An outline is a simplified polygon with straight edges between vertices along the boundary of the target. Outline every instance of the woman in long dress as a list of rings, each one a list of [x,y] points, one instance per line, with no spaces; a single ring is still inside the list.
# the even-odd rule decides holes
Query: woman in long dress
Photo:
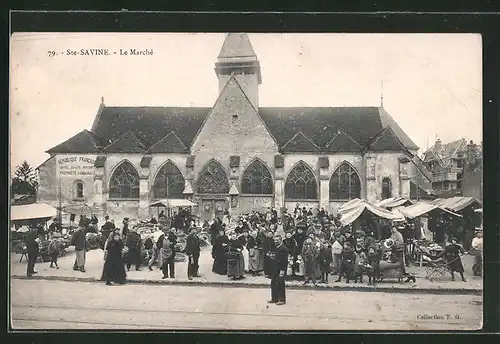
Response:
[[[244,277],[244,265],[242,253],[243,247],[241,241],[237,238],[236,234],[233,234],[229,243],[228,261],[227,273],[228,277],[235,279],[240,279]]]
[[[464,276],[464,270],[463,265],[461,259],[461,254],[465,253],[464,249],[459,245],[457,243],[457,239],[453,237],[450,240],[450,244],[446,246],[444,251],[437,257],[444,255],[449,268],[451,273],[452,281],[456,281],[455,280],[454,272],[458,272],[460,275],[463,282],[467,282]]]
[[[249,233],[247,229],[245,229],[242,236],[240,236],[239,240],[241,240],[242,246],[242,253],[244,265],[244,271],[247,272],[249,271],[249,261],[250,257],[249,256],[249,251],[247,247],[247,245],[249,238]]]
[[[227,275],[227,259],[226,254],[228,250],[228,246],[229,238],[225,234],[224,230],[220,230],[218,236],[214,240],[212,248],[212,257],[214,260],[212,270],[215,273],[221,275]]]
[[[257,238],[257,232],[253,232],[252,235],[248,235],[247,244],[246,244],[249,254],[249,262],[248,271],[254,276],[258,276],[262,270],[262,266],[260,254],[257,244],[256,236]]]
[[[122,252],[124,245],[120,238],[120,233],[115,233],[112,239],[108,242],[106,247],[107,251],[101,279],[101,281],[105,281],[107,285],[112,285],[111,281],[112,282],[120,284],[124,284],[126,280],[126,275],[123,256]]]

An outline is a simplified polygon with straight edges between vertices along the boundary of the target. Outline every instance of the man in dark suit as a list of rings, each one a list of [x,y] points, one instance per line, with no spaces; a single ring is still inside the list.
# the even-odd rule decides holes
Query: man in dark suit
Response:
[[[142,240],[140,234],[137,233],[137,229],[135,226],[126,237],[126,246],[128,247],[127,260],[127,271],[130,271],[131,265],[135,265],[135,270],[140,271],[141,262],[141,258]]]
[[[37,273],[34,269],[35,265],[39,252],[39,248],[37,231],[33,230],[30,230],[27,234],[26,239],[27,253],[28,257],[27,274],[28,277],[31,277],[32,275]]]
[[[198,263],[200,255],[200,241],[197,235],[197,228],[192,226],[190,234],[186,237],[186,245],[185,252],[188,257],[188,278],[190,281],[194,277],[200,277],[198,273],[199,266]]]
[[[274,303],[277,305],[284,305],[286,302],[285,279],[286,272],[288,264],[288,255],[289,253],[286,247],[283,243],[283,239],[280,235],[276,235],[274,238],[276,248],[271,257],[273,262],[272,266],[271,285],[271,300],[267,303]]]

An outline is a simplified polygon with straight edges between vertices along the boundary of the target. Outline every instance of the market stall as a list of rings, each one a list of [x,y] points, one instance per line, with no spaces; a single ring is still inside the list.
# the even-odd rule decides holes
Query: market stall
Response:
[[[403,197],[393,197],[381,201],[375,204],[378,206],[389,210],[395,208],[409,206],[415,203],[408,199]]]
[[[415,241],[414,260],[420,262],[420,266],[422,266],[424,262],[434,259],[440,254],[446,241],[445,238],[445,227],[450,227],[450,222],[442,219],[462,218],[462,216],[434,202],[426,202],[422,201],[407,207],[401,208],[400,210],[403,215],[409,219],[415,219],[426,216],[432,224],[428,227],[432,234],[432,240],[425,239],[428,236],[423,233],[422,234],[423,239]]]
[[[194,203],[189,200],[185,199],[162,199],[155,202],[151,203],[149,207],[152,208],[157,208],[157,212],[159,217],[160,209],[161,208],[165,208],[167,211],[167,218],[170,219],[171,217],[171,209],[176,209],[189,208],[190,212],[188,213],[193,214],[192,207],[194,207],[198,205]]]
[[[37,227],[41,225],[46,229],[47,221],[57,216],[57,209],[45,203],[33,203],[35,204],[19,205],[15,205],[11,206],[11,212],[10,216],[11,222],[14,226],[15,231],[11,231],[11,250],[17,253],[21,253],[26,237],[28,232],[37,230]],[[42,235],[41,234],[39,247],[40,251],[40,256],[42,260],[47,259],[48,255],[47,251],[48,243],[46,236]],[[62,250],[60,254],[64,254],[64,250]]]
[[[22,224],[31,224],[34,222],[44,223],[57,215],[57,209],[45,203],[33,203],[35,204],[21,205],[15,205],[11,206],[11,214],[10,218],[13,223]]]

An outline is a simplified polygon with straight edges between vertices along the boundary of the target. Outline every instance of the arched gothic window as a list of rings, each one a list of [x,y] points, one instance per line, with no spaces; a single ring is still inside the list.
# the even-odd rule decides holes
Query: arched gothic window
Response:
[[[155,178],[153,186],[153,196],[155,199],[168,198],[180,199],[184,198],[183,193],[185,185],[185,180],[180,171],[176,165],[169,160],[159,171]]]
[[[116,168],[112,175],[110,179],[109,186],[109,198],[139,198],[139,190],[140,184],[139,179],[139,175],[135,168],[128,161],[124,161]]]
[[[382,199],[392,198],[392,183],[390,178],[386,177],[382,179]]]
[[[75,199],[79,199],[84,198],[84,185],[82,181],[78,180],[74,182],[74,197]]]
[[[207,163],[201,172],[198,179],[197,185],[198,193],[203,194],[225,194],[229,193],[229,182],[226,173],[221,165],[216,160],[212,160]]]
[[[329,192],[330,200],[349,200],[361,197],[361,185],[360,180],[358,175],[352,166],[344,162],[339,166],[333,174],[330,180]]]
[[[272,194],[273,192],[272,178],[270,172],[263,162],[259,160],[255,160],[247,167],[243,174],[242,179],[242,183],[241,194],[258,194],[262,195],[267,194]]]
[[[289,174],[286,181],[285,186],[285,199],[302,200],[317,200],[317,186],[316,179],[312,171],[305,163],[301,161],[295,166]]]

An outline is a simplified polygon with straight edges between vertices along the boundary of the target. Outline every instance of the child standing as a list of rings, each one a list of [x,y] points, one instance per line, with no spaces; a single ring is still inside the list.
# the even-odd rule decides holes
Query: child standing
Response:
[[[330,267],[333,259],[332,258],[332,253],[331,248],[328,242],[324,239],[322,239],[321,242],[321,246],[319,254],[319,258],[321,275],[321,282],[319,283],[328,283],[328,276],[330,271]]]
[[[341,271],[340,272],[338,278],[335,282],[340,282],[343,274],[346,279],[346,283],[349,283],[354,276],[354,266],[356,257],[355,252],[351,245],[349,241],[346,241],[344,245],[344,249],[342,253]]]
[[[54,234],[53,232],[53,237],[50,241],[48,248],[48,253],[51,258],[50,268],[53,268],[55,264],[56,269],[60,269],[59,268],[57,261],[58,257],[60,253],[60,234],[56,232]]]
[[[368,246],[367,264],[370,266],[368,274],[369,281],[368,284],[371,285],[375,285],[376,279],[378,274],[378,270],[380,259],[380,257],[376,249],[372,246],[370,246],[369,248]]]
[[[355,282],[357,282],[359,277],[359,283],[363,283],[363,266],[365,263],[367,258],[366,254],[363,250],[362,246],[357,244],[356,249],[356,254],[355,275]]]

